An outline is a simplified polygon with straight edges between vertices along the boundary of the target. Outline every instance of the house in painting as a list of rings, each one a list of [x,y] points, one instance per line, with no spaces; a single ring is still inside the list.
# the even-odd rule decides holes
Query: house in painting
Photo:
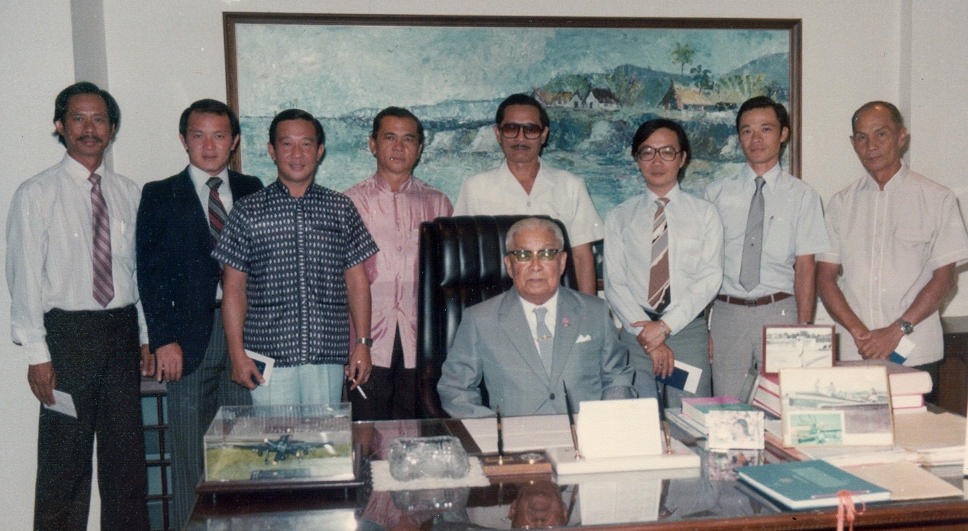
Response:
[[[614,94],[609,89],[601,88],[592,88],[585,100],[585,107],[590,109],[611,110],[617,110],[619,107],[618,101]]]

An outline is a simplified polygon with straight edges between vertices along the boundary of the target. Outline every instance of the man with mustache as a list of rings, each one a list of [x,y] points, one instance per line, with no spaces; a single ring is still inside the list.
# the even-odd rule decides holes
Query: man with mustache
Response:
[[[591,200],[583,179],[566,171],[554,168],[543,162],[539,156],[548,138],[550,121],[547,112],[535,98],[524,94],[514,94],[505,99],[497,109],[494,130],[498,142],[505,156],[505,161],[498,168],[469,177],[463,184],[454,209],[454,215],[495,215],[512,214],[545,215],[562,221],[566,228],[580,292],[591,295],[597,294],[597,279],[591,243],[604,238],[604,228],[600,217]]]
[[[955,264],[968,259],[968,239],[955,194],[950,190],[908,169],[900,159],[907,140],[907,132],[900,112],[892,103],[872,100],[861,107],[853,114],[851,143],[867,174],[835,195],[829,202],[826,222],[832,249],[819,257],[817,282],[821,298],[830,315],[854,340],[839,342],[841,359],[888,359],[895,350],[906,358],[904,365],[916,366],[929,372],[937,390],[938,365],[943,356],[943,340],[939,312],[940,305],[955,283]],[[841,273],[844,278],[839,286],[836,279]]]
[[[55,101],[54,123],[58,140],[67,148],[60,163],[22,183],[13,197],[7,224],[6,278],[11,295],[12,338],[29,360],[28,381],[32,392],[46,406],[65,406],[70,395],[77,417],[42,407],[40,411],[34,526],[36,530],[86,530],[89,510],[94,437],[98,448],[98,485],[101,497],[101,529],[119,531],[148,529],[146,502],[146,474],[140,400],[140,369],[148,364],[147,334],[136,285],[135,224],[140,192],[138,185],[106,168],[103,157],[119,126],[120,110],[112,95],[89,82],[80,82],[61,91]]]

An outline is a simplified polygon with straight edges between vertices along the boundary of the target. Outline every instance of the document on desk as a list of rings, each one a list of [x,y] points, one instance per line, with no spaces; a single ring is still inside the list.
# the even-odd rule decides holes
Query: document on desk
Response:
[[[922,468],[915,463],[903,462],[898,462],[846,467],[841,468],[863,479],[890,491],[892,501],[899,501],[961,496],[963,492],[943,479]]]
[[[582,401],[581,406],[581,416],[577,423],[578,439],[581,452],[586,459],[655,455],[662,454],[662,430],[659,423],[658,402],[654,397],[641,399],[596,401]]]
[[[517,452],[531,450],[541,450],[562,446],[572,447],[571,431],[567,415],[542,415],[544,416],[503,417],[504,452]],[[462,419],[462,423],[483,453],[497,453],[497,443],[496,420],[492,417],[486,418]]]

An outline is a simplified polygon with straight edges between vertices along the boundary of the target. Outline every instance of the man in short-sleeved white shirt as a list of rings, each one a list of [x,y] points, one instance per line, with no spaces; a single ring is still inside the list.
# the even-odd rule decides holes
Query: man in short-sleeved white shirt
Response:
[[[829,313],[853,340],[843,339],[839,345],[841,359],[888,359],[894,351],[907,354],[904,364],[927,369],[937,385],[937,365],[944,355],[939,311],[940,305],[955,283],[955,264],[968,259],[968,236],[952,191],[908,169],[901,161],[901,153],[908,138],[900,112],[891,103],[875,101],[865,104],[853,115],[851,143],[868,174],[833,196],[828,207],[827,224],[832,250],[819,256],[817,280],[821,297]],[[914,348],[908,352],[904,347],[912,343]],[[837,276],[844,276],[838,285]]]
[[[550,121],[546,112],[537,100],[524,94],[514,94],[500,103],[496,115],[495,134],[505,156],[505,161],[497,168],[472,176],[464,181],[454,209],[454,215],[498,215],[513,214],[546,215],[563,222],[567,231],[578,282],[579,291],[591,295],[597,294],[597,281],[591,243],[605,237],[602,221],[592,202],[583,179],[566,171],[551,167],[540,160],[541,149],[548,137]]]

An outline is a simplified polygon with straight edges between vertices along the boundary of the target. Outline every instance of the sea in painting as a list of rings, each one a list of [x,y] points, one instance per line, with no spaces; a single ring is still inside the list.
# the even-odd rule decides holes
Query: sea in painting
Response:
[[[277,112],[292,107],[308,110],[320,119],[326,132],[326,153],[316,181],[339,192],[372,175],[376,167],[367,142],[376,112],[389,105],[408,108],[421,119],[427,134],[423,155],[414,175],[443,190],[455,202],[464,178],[496,166],[504,160],[493,131],[495,109],[503,98],[515,92],[531,94],[545,105],[551,120],[551,132],[541,158],[547,163],[582,176],[601,215],[644,189],[644,182],[630,154],[630,141],[639,124],[661,116],[682,122],[692,145],[692,158],[681,186],[688,192],[699,193],[708,182],[735,173],[744,161],[735,132],[735,109],[750,96],[766,95],[788,105],[790,94],[790,39],[788,30],[461,27],[267,24],[239,24],[236,29],[239,107],[242,126],[242,170],[271,183],[277,172],[266,150],[269,123]]]

